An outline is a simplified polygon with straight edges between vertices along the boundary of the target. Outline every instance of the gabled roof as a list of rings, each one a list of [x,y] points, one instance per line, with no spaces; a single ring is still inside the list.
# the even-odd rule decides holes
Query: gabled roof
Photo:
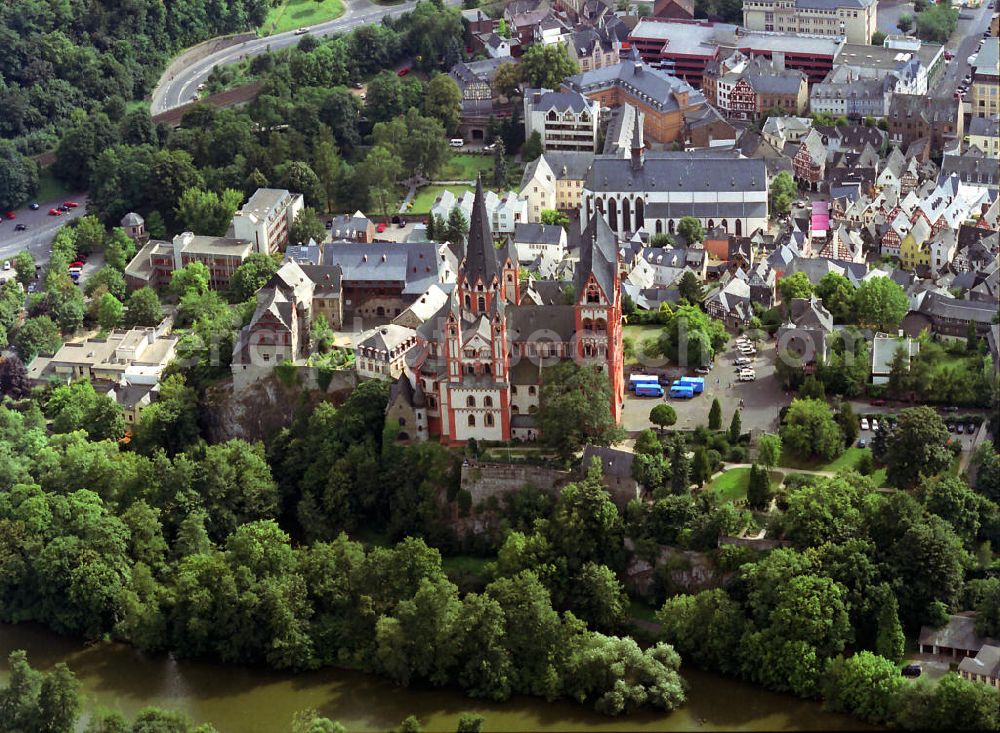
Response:
[[[618,266],[615,236],[603,216],[595,212],[582,235],[579,256],[579,262],[574,275],[574,286],[577,297],[581,296],[583,286],[592,274],[608,300],[613,301],[615,297],[614,281]]]

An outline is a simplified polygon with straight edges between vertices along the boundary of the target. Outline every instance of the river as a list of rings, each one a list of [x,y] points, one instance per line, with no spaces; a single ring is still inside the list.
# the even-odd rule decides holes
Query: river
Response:
[[[68,664],[82,684],[86,710],[99,706],[118,709],[131,716],[146,705],[182,710],[197,722],[212,722],[221,733],[288,733],[294,712],[310,707],[343,724],[349,732],[391,730],[409,715],[417,715],[426,731],[454,733],[460,715],[472,711],[485,717],[484,733],[543,731],[708,731],[860,730],[871,729],[853,718],[823,712],[819,704],[769,692],[744,683],[690,669],[681,670],[689,684],[688,701],[681,709],[668,714],[649,712],[612,719],[570,702],[550,703],[531,697],[516,697],[504,703],[489,703],[468,698],[456,690],[399,688],[373,675],[334,669],[294,674],[190,660],[177,661],[165,655],[144,655],[126,645],[110,643],[88,644],[60,636],[39,626],[0,624],[0,683],[6,683],[9,673],[7,658],[12,649],[26,649],[31,665],[44,669],[61,661]]]

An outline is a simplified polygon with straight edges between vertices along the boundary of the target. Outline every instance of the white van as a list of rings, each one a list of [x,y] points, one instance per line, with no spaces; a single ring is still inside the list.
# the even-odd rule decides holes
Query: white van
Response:
[[[464,147],[464,140],[461,138],[452,138],[449,142],[450,147],[456,148],[460,148]]]

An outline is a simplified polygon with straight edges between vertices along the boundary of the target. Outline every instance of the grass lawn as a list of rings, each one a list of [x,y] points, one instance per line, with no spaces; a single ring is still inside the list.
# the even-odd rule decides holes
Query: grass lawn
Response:
[[[622,330],[623,332],[623,338],[632,338],[635,343],[636,354],[627,358],[625,362],[628,365],[638,364],[638,353],[641,352],[643,342],[651,338],[656,340],[662,331],[662,325],[625,325]]]
[[[54,177],[50,168],[42,168],[40,172],[39,181],[39,188],[36,196],[32,198],[32,201],[46,202],[65,198],[71,192],[63,183]]]
[[[492,181],[493,159],[490,155],[458,154],[452,156],[449,161],[435,177],[440,180],[467,180],[474,181],[478,173],[482,172],[485,185],[489,185]]]
[[[863,454],[871,452],[866,448],[850,447],[842,455],[830,463],[824,466],[822,470],[837,471],[843,469],[854,469]]]
[[[456,197],[460,196],[465,190],[471,190],[466,187],[458,186],[425,186],[418,189],[413,201],[413,206],[408,213],[415,214],[428,214],[436,199],[444,190],[451,190]]]
[[[265,35],[286,32],[297,28],[337,18],[343,13],[343,0],[283,0],[275,7],[271,8],[265,21],[258,31]]]
[[[723,501],[734,501],[746,497],[748,487],[750,468],[735,468],[724,471],[712,482],[710,489]]]

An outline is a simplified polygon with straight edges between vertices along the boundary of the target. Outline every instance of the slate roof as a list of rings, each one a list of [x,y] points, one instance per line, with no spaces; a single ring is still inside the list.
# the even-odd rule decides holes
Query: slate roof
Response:
[[[630,60],[596,69],[569,77],[564,82],[565,86],[585,94],[591,93],[617,86],[659,112],[671,111],[681,109],[674,94],[688,93],[688,105],[704,103],[704,96],[686,82],[659,69],[652,68],[640,62]]]
[[[991,117],[972,117],[969,123],[965,134],[979,136],[996,137],[1000,136],[1000,116],[995,115]]]
[[[705,191],[755,191],[762,192],[767,190],[766,169],[763,159],[742,159],[716,152],[714,156],[683,153],[646,153],[643,165],[636,169],[630,160],[596,155],[584,184],[585,188],[592,191],[690,192],[694,190]]]
[[[960,321],[990,324],[997,311],[996,303],[985,303],[948,298],[932,292],[927,295],[920,304],[919,312],[934,317],[946,318]]]
[[[936,629],[924,625],[920,630],[919,639],[919,645],[929,645],[974,652],[978,652],[984,644],[993,640],[987,638],[979,637],[975,632],[975,613],[950,615],[946,626]]]
[[[537,244],[558,245],[562,239],[563,233],[562,227],[558,225],[549,225],[538,223],[524,223],[520,222],[515,224],[514,241],[518,243],[530,243]]]
[[[791,302],[791,308],[790,321],[799,327],[810,328],[820,328],[828,332],[833,330],[833,317],[824,306],[821,300],[814,296],[810,298],[794,298]]]
[[[586,472],[589,468],[593,459],[597,458],[599,462],[604,476],[619,478],[632,478],[632,467],[635,457],[634,453],[607,447],[600,447],[587,444],[584,449],[581,460],[581,470]]]
[[[525,94],[526,98],[532,99],[532,107],[536,110],[546,111],[551,110],[561,111],[570,110],[576,113],[589,109],[591,102],[579,92],[561,92],[533,89],[526,89]],[[537,101],[531,96],[537,94],[541,91]]]
[[[532,340],[546,340],[545,336],[555,335],[555,339],[566,342],[572,339],[576,331],[576,317],[574,305],[538,305],[530,304],[510,307],[507,311],[507,328],[510,340],[517,342]]]
[[[475,197],[470,218],[466,252],[463,267],[464,275],[469,283],[474,283],[480,278],[486,285],[495,278],[499,281],[500,271],[492,236],[489,218],[486,210],[485,201],[481,178],[477,178]]]
[[[606,297],[610,300],[615,298],[614,281],[617,268],[617,254],[615,236],[603,216],[595,213],[582,235],[579,256],[579,263],[574,274],[574,287],[578,296],[582,288],[592,273]]]
[[[984,645],[975,657],[967,657],[960,662],[958,668],[960,673],[996,678],[1000,677],[1000,645]]]
[[[144,223],[144,219],[138,214],[134,212],[129,212],[121,221],[121,227],[129,227],[140,226]]]

